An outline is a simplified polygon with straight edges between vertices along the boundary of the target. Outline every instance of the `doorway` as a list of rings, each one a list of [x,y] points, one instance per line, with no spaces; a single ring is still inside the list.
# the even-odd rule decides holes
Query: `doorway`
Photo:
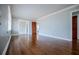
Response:
[[[20,20],[19,19],[18,30],[18,31],[20,35],[23,34],[21,35],[25,34],[23,35],[28,34],[28,21]]]

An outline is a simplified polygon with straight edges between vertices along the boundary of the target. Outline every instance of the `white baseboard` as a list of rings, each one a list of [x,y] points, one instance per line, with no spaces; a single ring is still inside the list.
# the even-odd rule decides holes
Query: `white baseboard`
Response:
[[[40,33],[38,34],[44,36],[45,36],[58,39],[64,40],[71,41],[71,39],[64,38],[56,36],[46,34]]]
[[[8,41],[6,45],[2,54],[3,55],[5,55],[9,45],[11,38],[11,36],[10,36]]]
[[[11,34],[12,36],[23,35],[27,35],[25,34]]]
[[[15,36],[20,34],[11,34],[11,36]]]
[[[23,35],[27,35],[25,34],[11,34],[11,36]],[[31,35],[31,33],[28,34]]]

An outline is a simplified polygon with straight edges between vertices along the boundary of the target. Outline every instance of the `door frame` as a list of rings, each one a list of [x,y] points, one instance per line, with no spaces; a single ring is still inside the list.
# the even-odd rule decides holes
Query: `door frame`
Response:
[[[28,34],[28,41],[29,39],[30,31],[29,33],[30,27],[30,21],[26,20],[21,19],[23,20],[18,20],[18,22],[22,22],[20,21],[26,22],[28,27],[27,32],[28,30],[27,36]],[[19,30],[19,23],[18,25],[18,32]]]
[[[26,21],[26,20],[18,20],[18,32],[20,28],[19,28],[20,27],[20,22],[26,22],[29,29],[29,26],[28,25],[29,25],[29,21]],[[29,34],[28,32],[27,34]],[[25,32],[26,32],[26,29]],[[27,30],[28,31],[28,29]],[[25,34],[26,34],[26,33]]]

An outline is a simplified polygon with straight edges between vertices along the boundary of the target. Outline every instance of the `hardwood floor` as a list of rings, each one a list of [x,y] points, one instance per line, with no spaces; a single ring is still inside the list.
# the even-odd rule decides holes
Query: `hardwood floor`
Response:
[[[12,36],[10,44],[8,49],[6,53],[6,55],[66,55],[79,54],[79,50],[73,51],[71,41],[69,41],[58,39],[48,37],[40,36],[39,37],[36,42],[33,42],[31,39],[31,35],[29,40],[28,41],[27,36],[23,35],[20,36]],[[78,46],[79,48],[79,45]]]

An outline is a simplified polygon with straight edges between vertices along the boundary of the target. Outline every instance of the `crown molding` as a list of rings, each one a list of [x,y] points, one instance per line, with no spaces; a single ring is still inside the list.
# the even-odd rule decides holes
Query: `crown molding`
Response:
[[[36,20],[40,20],[52,15],[53,15],[63,12],[75,7],[79,6],[79,5],[72,5],[72,6],[65,8],[55,12],[49,14],[39,18],[39,19]]]

